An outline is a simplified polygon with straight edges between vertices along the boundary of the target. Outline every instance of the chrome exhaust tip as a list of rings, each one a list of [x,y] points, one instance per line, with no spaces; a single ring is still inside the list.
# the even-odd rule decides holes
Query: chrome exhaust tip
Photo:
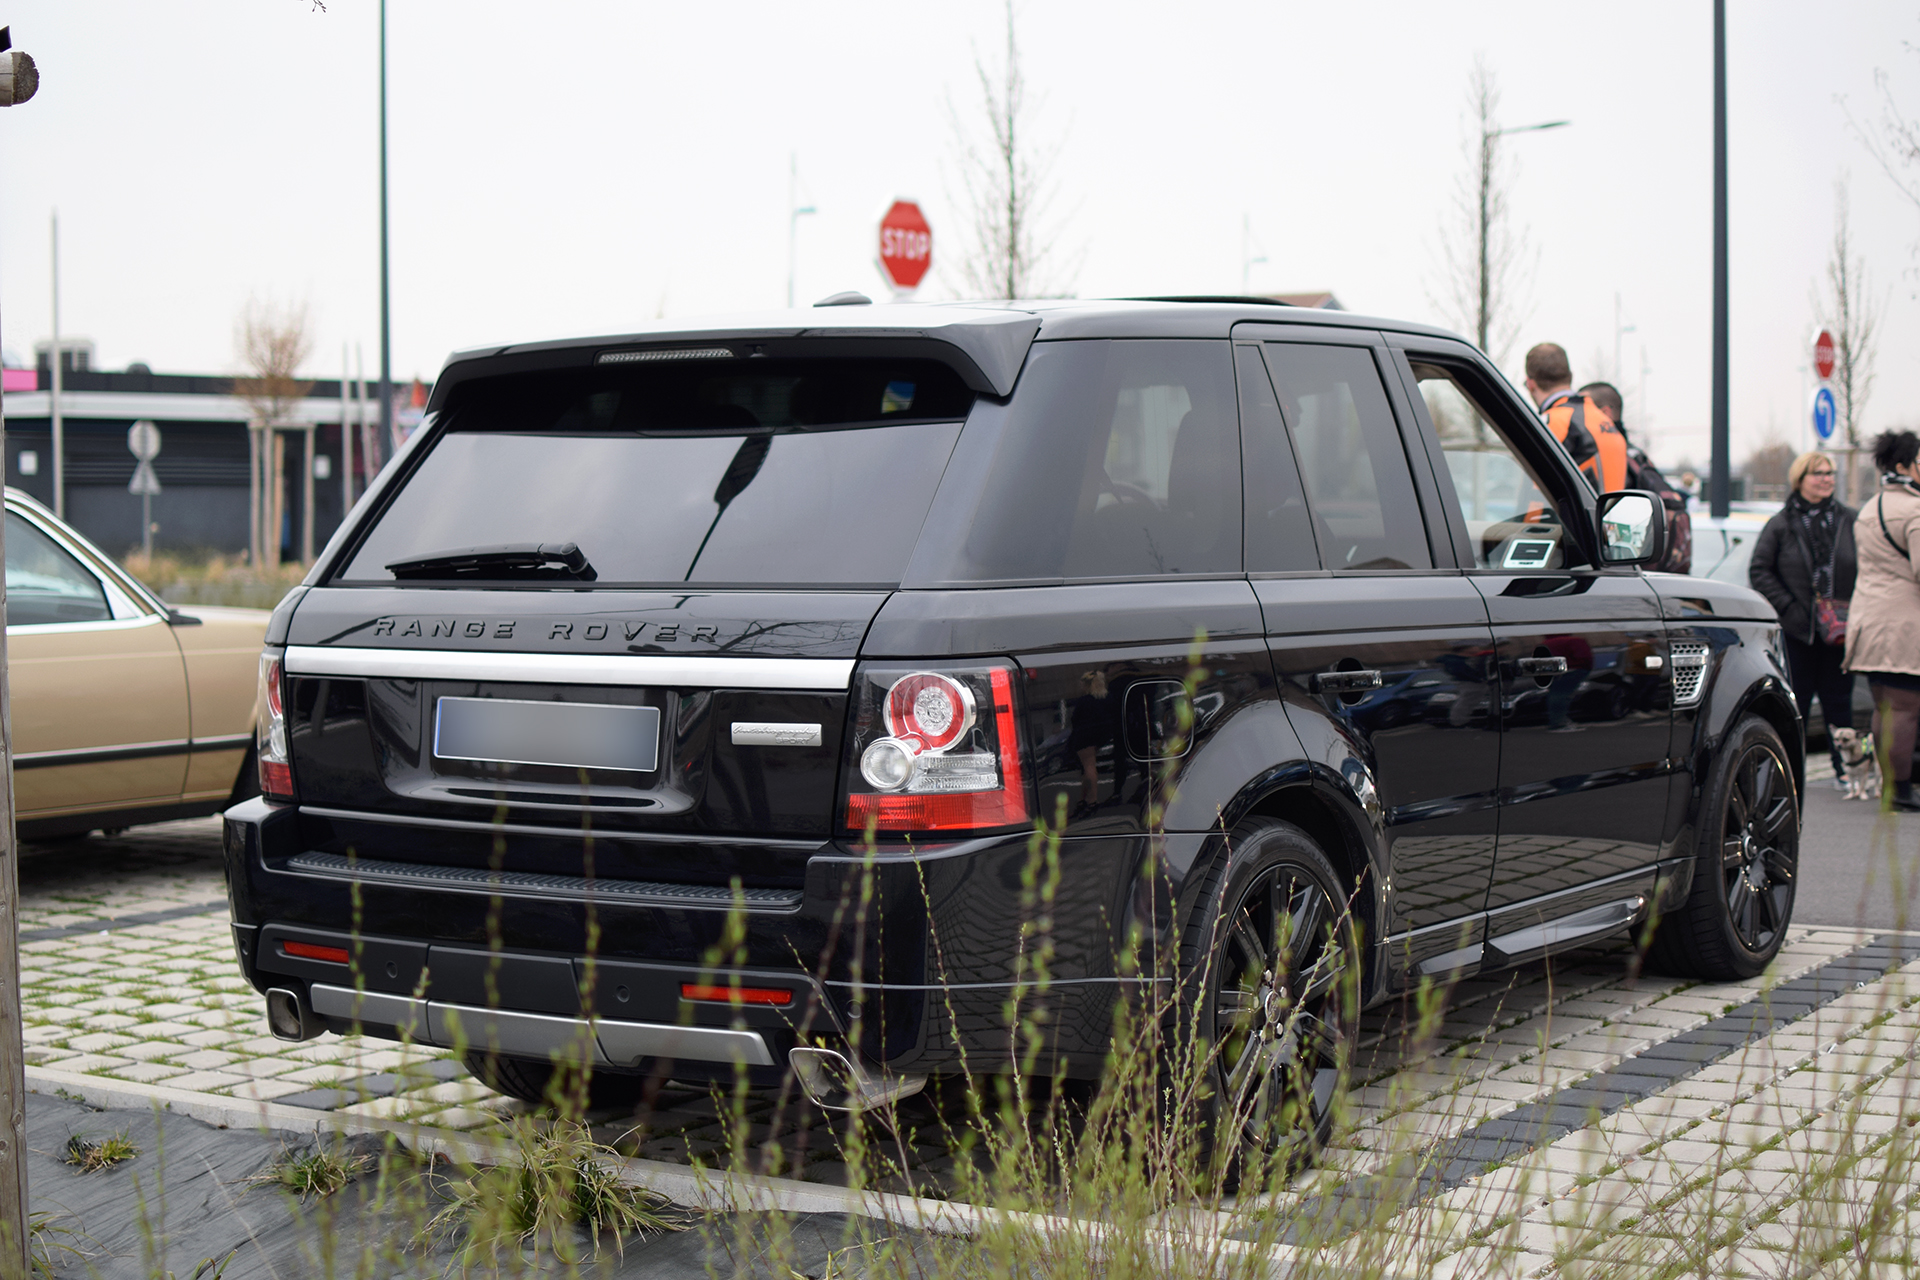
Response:
[[[924,1074],[870,1074],[856,1061],[835,1050],[802,1046],[789,1051],[789,1063],[808,1098],[823,1109],[856,1113],[883,1107],[920,1092],[929,1078]]]
[[[271,1033],[276,1039],[292,1042],[306,1041],[317,1037],[325,1031],[325,1024],[311,1009],[298,991],[284,988],[272,988],[266,994],[267,1016]]]

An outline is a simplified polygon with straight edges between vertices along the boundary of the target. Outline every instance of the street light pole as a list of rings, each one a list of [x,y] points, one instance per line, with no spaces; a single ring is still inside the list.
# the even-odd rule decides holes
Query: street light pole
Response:
[[[1528,125],[1482,131],[1478,175],[1478,290],[1476,320],[1476,343],[1484,353],[1489,347],[1491,290],[1490,271],[1490,233],[1492,170],[1497,153],[1495,143],[1498,138],[1512,134],[1548,130],[1569,126],[1571,121],[1560,120]]]
[[[1714,0],[1713,84],[1714,88],[1713,149],[1713,226],[1711,456],[1709,480],[1710,513],[1716,518],[1726,518],[1730,509],[1730,410],[1728,283],[1728,219],[1725,46],[1725,1]]]
[[[390,326],[387,109],[386,0],[380,0],[378,15],[379,27],[379,215],[380,225],[380,346],[379,410],[382,437],[387,449],[393,449],[393,425]]]
[[[787,307],[792,308],[795,304],[797,249],[797,227],[800,217],[816,213],[813,205],[801,206],[798,202],[797,154],[790,153],[789,207],[790,211],[789,244],[789,269],[787,285]]]

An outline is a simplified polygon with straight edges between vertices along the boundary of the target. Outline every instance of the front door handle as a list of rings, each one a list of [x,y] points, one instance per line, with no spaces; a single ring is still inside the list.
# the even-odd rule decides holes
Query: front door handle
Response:
[[[1358,669],[1314,673],[1309,680],[1312,692],[1324,694],[1343,694],[1358,693],[1381,688],[1384,682],[1380,670]]]
[[[1537,656],[1518,658],[1515,664],[1518,674],[1537,677],[1567,674],[1569,668],[1568,659],[1563,656]]]

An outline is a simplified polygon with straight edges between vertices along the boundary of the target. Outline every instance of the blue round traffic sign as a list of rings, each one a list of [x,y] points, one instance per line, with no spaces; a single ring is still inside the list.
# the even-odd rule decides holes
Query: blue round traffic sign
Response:
[[[1830,387],[1822,386],[1815,391],[1812,401],[1812,427],[1818,439],[1824,442],[1832,438],[1837,425],[1837,408],[1835,399]]]

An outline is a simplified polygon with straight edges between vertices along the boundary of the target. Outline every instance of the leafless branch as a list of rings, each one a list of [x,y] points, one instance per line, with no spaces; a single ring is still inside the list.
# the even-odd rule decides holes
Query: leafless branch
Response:
[[[1508,200],[1517,165],[1503,152],[1499,120],[1500,95],[1496,77],[1481,56],[1476,57],[1469,79],[1463,123],[1462,151],[1466,163],[1457,180],[1450,213],[1440,229],[1440,279],[1429,285],[1429,299],[1498,361],[1504,361],[1526,317],[1521,295],[1533,258],[1524,230],[1514,225]]]
[[[984,296],[1014,298],[1043,296],[1048,290],[1061,291],[1052,273],[1058,266],[1055,240],[1044,224],[1053,198],[1053,185],[1047,178],[1059,153],[1057,147],[1036,147],[1031,136],[1037,105],[1031,98],[1020,55],[1012,0],[1005,0],[1005,61],[996,69],[976,53],[975,70],[988,123],[989,140],[983,145],[954,112],[969,225],[969,242],[962,259],[962,276],[968,288]]]
[[[233,393],[247,401],[257,421],[268,424],[282,422],[311,389],[312,383],[297,376],[300,367],[310,358],[312,347],[309,310],[305,302],[282,305],[250,298],[235,327],[236,345],[248,374],[234,380]]]
[[[1855,256],[1850,236],[1850,203],[1847,178],[1843,177],[1835,182],[1835,227],[1826,273],[1826,289],[1813,298],[1813,307],[1821,325],[1832,332],[1835,344],[1835,366],[1832,381],[1838,414],[1848,445],[1860,447],[1862,418],[1874,384],[1878,327],[1885,310],[1885,298],[1875,298],[1864,258]]]

